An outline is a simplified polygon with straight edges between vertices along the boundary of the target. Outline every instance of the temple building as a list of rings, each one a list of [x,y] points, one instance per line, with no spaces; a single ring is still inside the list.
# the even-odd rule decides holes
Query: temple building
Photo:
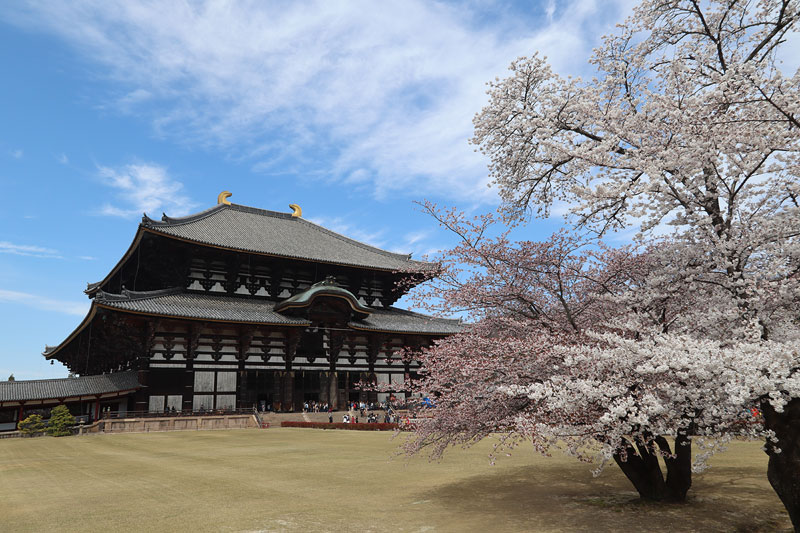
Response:
[[[39,405],[67,403],[76,414],[96,414],[101,411],[192,411],[253,408],[298,411],[307,400],[328,403],[336,410],[351,401],[382,401],[387,394],[359,389],[359,381],[401,385],[419,370],[418,362],[404,355],[460,330],[459,321],[430,317],[393,306],[408,289],[436,272],[436,266],[358,242],[303,219],[300,208],[294,204],[290,214],[231,204],[225,191],[213,208],[185,217],[155,220],[145,215],[128,250],[102,281],[89,284],[85,292],[92,301],[88,315],[65,340],[44,350],[44,357],[64,363],[77,378],[8,383],[0,391],[0,417],[17,418]],[[77,391],[47,393],[64,385]]]

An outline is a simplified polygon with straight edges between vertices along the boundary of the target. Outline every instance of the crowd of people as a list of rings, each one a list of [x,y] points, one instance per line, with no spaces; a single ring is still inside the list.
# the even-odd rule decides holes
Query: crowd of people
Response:
[[[303,413],[309,413],[313,412],[315,413],[324,412],[328,412],[330,409],[328,402],[323,403],[312,400],[304,402],[303,407]]]
[[[411,423],[417,410],[434,407],[433,403],[426,397],[420,402],[419,398],[400,401],[393,396],[387,401],[376,402],[356,401],[351,401],[335,410],[339,411],[344,408],[341,421],[345,423],[394,423],[402,425],[407,425]],[[307,400],[302,404],[302,413],[327,413],[329,423],[334,423],[334,408],[327,402],[321,402],[313,400]],[[260,411],[265,412],[272,411],[272,406],[261,400]],[[408,414],[399,415],[397,411],[408,411]]]
[[[366,414],[359,417],[360,411],[356,412],[350,411],[342,415],[342,423],[393,423],[397,421],[394,413],[384,412],[383,416],[383,420],[380,420],[379,414],[371,411]],[[328,421],[333,422],[333,418],[331,414]]]

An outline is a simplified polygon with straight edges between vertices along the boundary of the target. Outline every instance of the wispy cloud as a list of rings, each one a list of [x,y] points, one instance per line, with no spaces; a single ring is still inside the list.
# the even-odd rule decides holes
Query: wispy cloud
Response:
[[[555,0],[548,0],[546,4],[545,11],[548,21],[552,23],[556,8],[556,4]]]
[[[77,302],[53,299],[23,292],[0,289],[0,302],[4,302],[18,304],[46,311],[51,311],[65,314],[83,316],[88,311],[89,303],[85,302]]]
[[[132,217],[147,213],[157,216],[162,210],[176,216],[187,214],[195,204],[182,191],[183,187],[182,183],[170,177],[165,167],[150,163],[129,164],[119,168],[114,168],[103,166],[98,167],[99,176],[104,184],[118,191],[119,203],[106,203],[99,209],[99,214],[123,217]]]
[[[22,149],[14,149],[9,152],[10,156],[15,159],[20,159],[23,157],[24,153]]]
[[[15,255],[36,257],[61,259],[63,258],[57,250],[49,248],[33,245],[29,245],[17,244],[6,241],[0,241],[0,253],[3,253]]]
[[[65,165],[69,164],[69,160],[68,156],[64,153],[62,153],[56,157],[57,160],[60,164]]]
[[[523,22],[507,8],[486,7],[482,1],[458,5],[410,0],[399,2],[182,2],[79,0],[0,9],[0,16],[24,26],[56,33],[90,58],[119,86],[109,106],[150,118],[158,134],[187,143],[213,146],[267,174],[291,164],[300,171],[371,190],[374,196],[446,194],[453,199],[492,200],[495,194],[486,188],[486,161],[466,142],[472,133],[472,117],[485,103],[485,82],[503,74],[512,59],[538,51],[549,56],[559,71],[577,74],[586,68],[585,60],[600,35],[621,18],[630,0],[545,2],[528,7]],[[120,214],[131,212],[127,207],[109,206],[107,213]]]
[[[433,231],[428,229],[408,233],[404,236],[404,240],[407,245],[412,245],[417,243],[426,239],[432,235]]]
[[[347,237],[375,247],[382,247],[385,243],[386,230],[381,230],[370,232],[366,232],[347,222],[341,217],[314,217],[306,220]]]

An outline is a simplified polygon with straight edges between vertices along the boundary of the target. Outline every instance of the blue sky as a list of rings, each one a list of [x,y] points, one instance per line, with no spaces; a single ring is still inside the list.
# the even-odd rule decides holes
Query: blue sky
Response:
[[[6,2],[0,5],[0,183],[5,196],[0,221],[0,378],[31,379],[66,376],[65,367],[48,364],[40,354],[45,344],[58,344],[79,324],[90,304],[82,292],[87,282],[101,280],[128,248],[142,214],[178,216],[211,207],[220,191],[231,190],[234,203],[289,212],[288,203],[301,204],[305,218],[370,244],[419,257],[450,245],[450,237],[416,209],[413,201],[426,199],[474,212],[495,209],[497,197],[487,186],[486,160],[468,144],[472,117],[486,103],[485,82],[504,74],[512,59],[539,51],[563,74],[586,74],[589,51],[631,10],[629,1],[449,2],[136,2],[74,0],[61,3]],[[523,230],[531,238],[548,235],[559,221],[535,221]]]

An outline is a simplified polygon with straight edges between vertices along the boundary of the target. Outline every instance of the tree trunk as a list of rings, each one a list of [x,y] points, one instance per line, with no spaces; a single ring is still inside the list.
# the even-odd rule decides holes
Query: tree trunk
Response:
[[[667,475],[666,482],[668,493],[668,498],[673,501],[684,501],[692,483],[691,470],[691,441],[684,433],[678,433],[674,443],[675,449],[673,458],[670,449],[669,444],[665,438],[661,436],[657,437],[655,440],[661,450],[665,454],[670,454],[663,457],[667,470]]]
[[[664,437],[657,437],[648,444],[638,439],[635,446],[627,440],[623,441],[626,450],[625,461],[622,454],[614,454],[614,460],[635,488],[642,499],[652,501],[663,501],[680,502],[685,501],[687,493],[691,485],[691,447],[690,440],[684,435],[680,434],[676,439],[675,457],[664,457],[667,473],[666,480],[659,464],[659,454],[651,447],[656,443],[661,451],[666,454],[671,454],[669,444]]]
[[[767,439],[766,446],[766,452],[769,457],[767,476],[771,485],[781,500],[788,512],[795,531],[800,533],[800,399],[793,399],[786,405],[781,413],[776,412],[768,402],[762,402],[762,411],[764,418],[765,428],[773,431],[778,440],[776,444]]]

